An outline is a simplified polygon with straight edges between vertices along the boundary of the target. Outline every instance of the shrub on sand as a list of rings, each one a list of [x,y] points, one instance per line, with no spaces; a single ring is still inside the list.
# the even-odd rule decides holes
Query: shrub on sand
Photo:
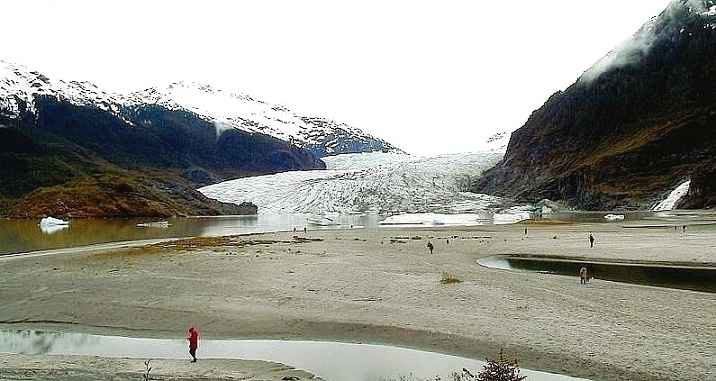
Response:
[[[447,272],[443,272],[441,278],[440,283],[444,284],[448,284],[461,283],[462,281],[453,274]]]

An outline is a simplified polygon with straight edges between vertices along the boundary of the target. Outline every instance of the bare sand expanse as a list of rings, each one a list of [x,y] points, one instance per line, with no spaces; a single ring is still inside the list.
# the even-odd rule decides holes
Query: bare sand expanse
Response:
[[[0,358],[0,379],[10,381],[20,380],[63,381],[135,381],[142,380],[146,370],[144,360],[132,359],[115,359],[87,356],[37,356],[2,354]],[[220,379],[250,381],[278,381],[286,379],[297,380],[313,380],[312,375],[280,364],[260,361],[238,360],[205,360],[195,363],[177,360],[154,359],[149,363],[152,368],[150,372],[151,379],[172,381],[197,380],[215,380]]]
[[[491,254],[532,253],[575,257],[700,263],[716,267],[716,229],[692,229],[686,237],[669,229],[623,229],[620,224],[541,225],[533,224],[462,228],[311,231],[305,236],[314,240],[295,240],[293,232],[185,241],[111,251],[0,260],[0,328],[41,328],[118,335],[180,338],[189,324],[197,324],[209,338],[271,338],[331,340],[390,344],[479,358],[493,355],[501,348],[518,357],[523,367],[601,380],[716,380],[716,294],[634,285],[596,280],[587,286],[580,286],[578,278],[488,269],[477,264],[477,259]],[[442,272],[453,273],[462,283],[440,284]],[[588,249],[587,231],[595,232],[597,247]],[[429,255],[425,246],[428,236],[436,246],[435,254]],[[529,238],[523,238],[523,227],[529,227]]]

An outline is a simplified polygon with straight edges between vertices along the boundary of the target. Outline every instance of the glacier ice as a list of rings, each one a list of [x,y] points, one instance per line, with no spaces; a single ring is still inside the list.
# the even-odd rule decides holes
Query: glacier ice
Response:
[[[238,203],[249,200],[257,205],[261,214],[287,214],[304,213],[315,214],[369,212],[383,214],[426,213],[465,214],[484,210],[499,205],[500,201],[498,197],[467,192],[468,186],[481,172],[497,163],[503,155],[502,151],[495,150],[472,153],[421,157],[403,154],[378,152],[340,155],[324,158],[328,170],[286,172],[277,174],[232,180],[198,189],[207,196],[224,202]]]

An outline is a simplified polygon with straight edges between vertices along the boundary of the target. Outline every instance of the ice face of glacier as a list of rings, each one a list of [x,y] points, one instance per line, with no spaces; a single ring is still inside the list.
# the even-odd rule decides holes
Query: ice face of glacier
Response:
[[[421,157],[392,153],[369,153],[340,155],[324,158],[328,170],[286,172],[273,175],[244,178],[225,182],[198,189],[207,196],[226,202],[250,201],[258,205],[260,214],[273,214],[312,213],[316,214],[365,212],[386,213],[417,213],[424,212],[447,213],[467,213],[485,210],[500,203],[498,197],[471,193],[466,191],[474,178],[501,159],[503,152],[495,150],[474,153]]]

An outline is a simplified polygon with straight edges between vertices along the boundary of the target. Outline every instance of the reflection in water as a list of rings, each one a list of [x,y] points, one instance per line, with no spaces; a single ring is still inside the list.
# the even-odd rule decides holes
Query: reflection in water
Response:
[[[330,342],[261,340],[202,340],[200,344],[198,358],[248,359],[278,362],[308,371],[328,381],[377,381],[388,377],[397,378],[411,373],[422,378],[440,375],[447,380],[451,372],[465,368],[476,370],[481,369],[484,363],[480,361],[435,353],[387,346]],[[0,331],[0,352],[32,354],[83,355],[110,357],[188,359],[186,340],[132,338],[66,333],[52,333],[33,331]],[[522,370],[530,381],[576,381],[581,379],[535,371]]]
[[[498,255],[479,259],[478,263],[483,266],[493,268],[508,270],[516,270],[573,276],[578,277],[580,267],[587,267],[589,273],[594,278],[613,281],[671,288],[710,292],[716,292],[716,267],[694,267],[628,263],[610,263],[600,262],[513,255]]]
[[[50,225],[40,224],[40,229],[42,233],[50,235],[58,232],[64,229],[69,228],[69,225]]]
[[[306,226],[309,230],[320,229],[331,229],[355,227],[377,228],[382,217],[374,214],[365,215],[348,215],[330,216],[339,223],[331,226],[307,225],[307,215],[273,215],[176,218],[168,219],[169,226],[162,228],[137,227],[137,224],[155,222],[151,219],[73,219],[69,226],[56,226],[62,230],[53,230],[51,235],[40,230],[37,220],[0,219],[0,255],[4,254],[71,247],[101,243],[125,241],[196,236],[212,236],[255,233],[296,229],[300,231]],[[625,213],[627,224],[637,220],[650,220],[674,225],[689,224],[689,231],[716,229],[716,225],[704,226],[693,226],[699,223],[716,221],[716,214],[708,211],[670,212],[635,212]],[[573,212],[554,214],[544,218],[579,223],[607,223],[603,217],[606,213],[602,212]],[[494,215],[485,212],[485,224],[493,222]]]
[[[258,216],[236,216],[189,218],[176,218],[168,219],[169,226],[165,228],[155,228],[137,227],[137,224],[151,222],[153,220],[141,219],[73,219],[69,226],[62,226],[60,230],[48,234],[39,228],[37,220],[24,219],[0,219],[0,255],[4,254],[79,246],[100,243],[137,240],[194,236],[211,236],[241,234],[297,229],[301,230],[307,226],[306,215],[260,215]],[[347,215],[336,218],[341,225],[331,226],[308,226],[308,229],[346,228],[354,226],[376,227],[378,223],[378,215]]]

